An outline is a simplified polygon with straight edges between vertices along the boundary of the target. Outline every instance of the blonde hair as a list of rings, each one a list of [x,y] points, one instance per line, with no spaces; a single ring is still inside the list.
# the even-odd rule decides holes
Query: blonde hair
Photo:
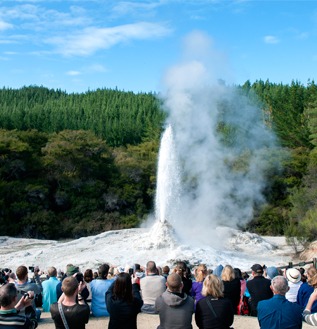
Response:
[[[307,280],[308,284],[314,287],[315,289],[317,286],[317,269],[312,266],[309,268],[308,268],[306,272],[307,272]]]
[[[203,285],[202,292],[203,297],[204,296],[211,296],[214,298],[219,298],[224,296],[223,292],[224,288],[222,280],[215,275],[211,274],[205,278]]]
[[[202,282],[205,278],[207,274],[207,268],[205,264],[200,264],[195,270],[195,278],[197,282]]]
[[[221,279],[224,281],[233,281],[231,280],[235,279],[235,275],[233,267],[230,265],[226,265],[223,270],[221,275]]]

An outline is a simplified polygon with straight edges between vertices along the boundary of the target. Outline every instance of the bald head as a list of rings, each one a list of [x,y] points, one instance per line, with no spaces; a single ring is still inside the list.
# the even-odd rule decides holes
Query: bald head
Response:
[[[172,292],[181,292],[183,287],[182,278],[176,273],[171,273],[167,278],[167,285],[168,289]]]

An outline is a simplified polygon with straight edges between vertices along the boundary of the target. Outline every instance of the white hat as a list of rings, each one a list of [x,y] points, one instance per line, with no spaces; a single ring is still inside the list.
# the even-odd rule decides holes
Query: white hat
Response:
[[[288,268],[286,272],[286,276],[287,280],[293,283],[298,283],[301,279],[301,274],[299,270],[295,268]]]

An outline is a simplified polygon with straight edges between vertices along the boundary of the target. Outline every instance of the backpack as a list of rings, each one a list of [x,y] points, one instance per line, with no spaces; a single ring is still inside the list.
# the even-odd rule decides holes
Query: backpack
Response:
[[[250,310],[248,301],[248,297],[244,296],[243,295],[242,302],[240,310],[240,315],[250,315]]]

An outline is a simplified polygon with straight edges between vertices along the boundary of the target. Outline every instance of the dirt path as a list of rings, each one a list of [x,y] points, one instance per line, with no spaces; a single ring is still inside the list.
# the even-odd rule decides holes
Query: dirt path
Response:
[[[257,318],[245,316],[235,316],[233,325],[234,329],[258,329],[260,328],[258,323]],[[138,315],[137,321],[138,329],[155,329],[159,324],[159,319],[158,315],[150,315],[142,313]],[[89,329],[106,329],[108,326],[109,318],[91,318],[86,328]],[[42,318],[39,324],[38,328],[43,329],[56,329],[49,313],[43,313]],[[312,327],[305,323],[303,323],[303,329],[308,329]],[[193,318],[192,324],[194,329],[198,329],[195,323],[194,317]]]

